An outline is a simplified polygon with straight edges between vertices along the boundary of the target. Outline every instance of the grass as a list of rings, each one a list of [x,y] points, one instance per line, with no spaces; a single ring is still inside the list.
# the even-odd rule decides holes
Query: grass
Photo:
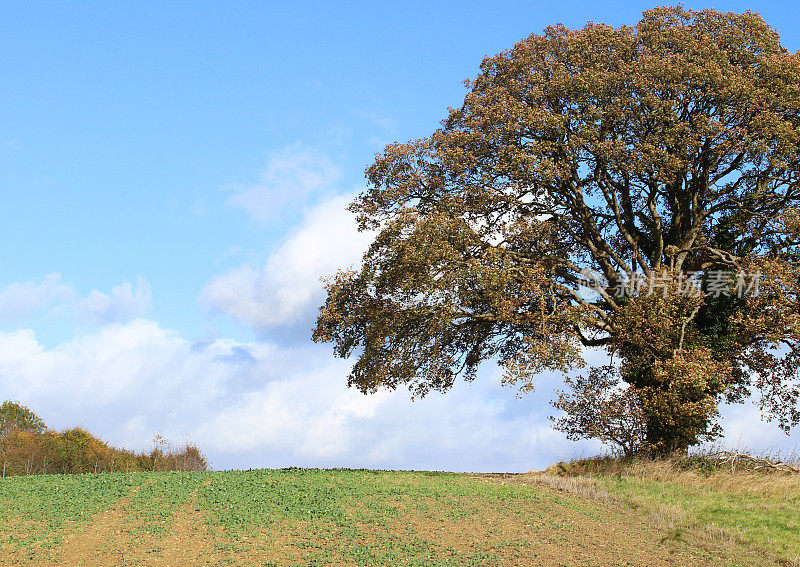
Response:
[[[550,486],[530,481],[531,475],[477,475],[423,472],[350,470],[291,469],[195,473],[155,473],[7,478],[0,483],[0,518],[3,524],[0,564],[183,565],[292,565],[296,566],[335,565],[361,566],[394,565],[442,567],[524,565],[582,566],[699,565],[738,567],[775,564],[764,553],[753,553],[739,543],[675,532],[672,525],[659,524],[621,501],[649,491],[634,480],[553,478]],[[607,492],[599,487],[608,480],[619,485]],[[614,491],[619,497],[601,497]]]
[[[751,469],[732,470],[703,457],[693,459],[656,461],[642,460],[628,462],[611,459],[595,459],[550,467],[541,482],[555,484],[566,483],[562,488],[623,502],[647,514],[652,524],[668,529],[697,529],[714,538],[732,540],[748,546],[756,546],[792,565],[800,565],[800,475],[758,472]]]

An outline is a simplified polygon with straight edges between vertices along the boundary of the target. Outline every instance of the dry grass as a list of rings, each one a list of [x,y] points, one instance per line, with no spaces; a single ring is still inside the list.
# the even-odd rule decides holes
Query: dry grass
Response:
[[[765,550],[786,567],[800,567],[800,505],[800,475],[738,467],[734,468],[707,455],[696,455],[689,458],[666,460],[597,458],[557,464],[540,473],[530,473],[541,483],[596,499],[622,501],[644,512],[651,526],[668,530],[692,530],[716,541],[740,544]],[[771,459],[797,463],[796,459],[771,455]]]
[[[766,471],[760,472],[745,468],[739,468],[732,471],[726,466],[710,470],[701,466],[690,468],[679,461],[666,459],[662,460],[640,459],[628,461],[610,458],[581,460],[573,463],[559,463],[548,468],[543,473],[558,477],[580,478],[584,481],[595,476],[609,477],[620,476],[644,479],[696,488],[710,488],[727,492],[755,494],[770,497],[780,497],[789,494],[800,494],[800,475]]]
[[[680,530],[689,528],[695,526],[696,520],[692,514],[680,506],[671,504],[659,504],[649,513],[648,522],[653,528],[668,530]]]
[[[567,477],[550,474],[546,472],[535,472],[524,475],[534,483],[583,496],[603,502],[617,502],[620,500],[612,495],[604,489],[600,487],[596,480],[591,478],[572,476]]]
[[[597,479],[589,477],[567,476],[560,476],[543,472],[534,472],[527,475],[534,483],[543,485],[603,502],[610,502],[618,503],[622,500],[601,486]],[[657,529],[672,530],[685,529],[695,525],[695,519],[689,512],[680,506],[669,504],[659,504],[649,511],[647,520],[649,526]]]

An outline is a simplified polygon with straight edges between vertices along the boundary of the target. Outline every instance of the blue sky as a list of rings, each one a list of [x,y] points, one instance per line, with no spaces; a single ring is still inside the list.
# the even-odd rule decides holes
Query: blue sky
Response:
[[[363,169],[386,143],[426,136],[464,95],[463,79],[475,76],[480,60],[555,22],[578,27],[589,21],[634,24],[649,2],[351,3],[346,6],[296,3],[38,3],[5,3],[0,9],[0,69],[5,81],[0,93],[0,335],[0,398],[16,398],[30,405],[56,427],[82,424],[114,443],[144,448],[157,432],[181,441],[187,436],[204,446],[216,467],[319,465],[521,471],[599,449],[592,443],[570,443],[549,428],[547,403],[558,378],[544,375],[536,393],[521,399],[498,383],[498,371],[489,363],[476,383],[411,404],[405,391],[366,397],[344,387],[349,363],[331,358],[330,347],[311,344],[308,334],[321,297],[318,278],[357,261],[370,236],[356,234],[344,206],[363,185]],[[785,437],[772,425],[759,423],[753,407],[725,409],[730,442],[763,448],[796,446],[799,436]],[[785,47],[800,49],[795,6],[789,2],[717,2],[714,9],[759,11],[781,34]]]

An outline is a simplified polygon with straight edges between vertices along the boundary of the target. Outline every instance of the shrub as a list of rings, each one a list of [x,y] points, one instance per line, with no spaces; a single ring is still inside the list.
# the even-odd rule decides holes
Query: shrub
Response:
[[[14,402],[5,402],[0,407],[0,458],[2,462],[2,476],[14,475],[117,472],[150,471],[197,471],[208,470],[208,461],[196,445],[187,443],[176,451],[163,437],[156,437],[156,445],[150,453],[138,453],[125,449],[115,448],[81,428],[73,428],[58,432],[47,429],[43,420],[26,407]]]
[[[571,388],[571,392],[559,391],[557,400],[551,403],[556,408],[564,411],[565,415],[559,418],[551,417],[555,424],[555,428],[565,433],[568,439],[595,438],[605,443],[614,445],[626,456],[632,455],[642,447],[646,433],[646,425],[645,416],[638,396],[632,387],[622,387],[617,370],[611,365],[591,369],[588,376],[579,376],[574,379],[567,377],[566,384]]]

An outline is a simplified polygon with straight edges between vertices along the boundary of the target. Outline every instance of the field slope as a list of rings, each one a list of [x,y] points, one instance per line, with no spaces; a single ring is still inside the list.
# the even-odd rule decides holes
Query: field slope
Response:
[[[775,565],[774,560],[734,541],[718,541],[698,533],[669,531],[624,503],[599,499],[528,481],[526,475],[472,475],[447,473],[290,469],[196,473],[148,473],[0,478],[0,565],[128,566],[317,565],[502,566],[506,565],[581,566],[703,565],[712,566]]]

